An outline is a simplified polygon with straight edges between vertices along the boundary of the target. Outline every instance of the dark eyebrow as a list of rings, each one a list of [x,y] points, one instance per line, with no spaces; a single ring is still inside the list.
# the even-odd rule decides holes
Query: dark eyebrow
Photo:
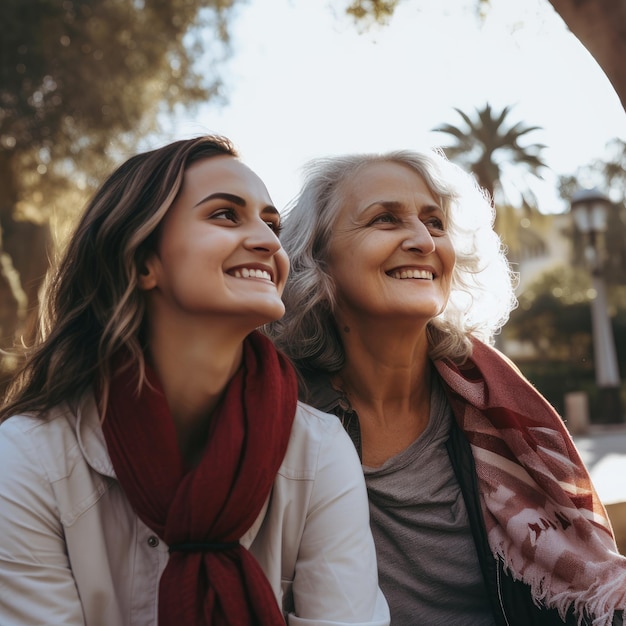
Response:
[[[246,203],[245,199],[236,195],[224,192],[216,192],[202,199],[194,205],[194,208],[202,204],[215,199],[219,199],[228,201],[241,207],[245,207]],[[262,211],[264,213],[270,213],[279,215],[278,209],[271,205],[264,207]]]
[[[223,192],[217,192],[207,196],[194,205],[196,207],[204,203],[214,199],[220,199],[229,201],[239,206],[245,207],[246,203],[244,199],[236,195]]]
[[[280,215],[280,214],[277,208],[272,205],[268,205],[262,209],[262,213],[269,213],[273,214]]]

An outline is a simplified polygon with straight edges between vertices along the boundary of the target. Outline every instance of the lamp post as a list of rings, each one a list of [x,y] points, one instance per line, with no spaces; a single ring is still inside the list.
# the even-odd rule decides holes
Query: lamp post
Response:
[[[604,234],[607,229],[608,217],[612,204],[609,198],[596,189],[582,189],[573,194],[571,201],[571,212],[575,226],[582,236],[585,246],[585,259],[592,278],[592,285],[595,295],[591,301],[592,328],[596,385],[598,389],[598,407],[603,422],[614,423],[622,422],[624,418],[620,394],[620,380],[611,321],[609,317],[604,270],[604,259],[605,255]]]

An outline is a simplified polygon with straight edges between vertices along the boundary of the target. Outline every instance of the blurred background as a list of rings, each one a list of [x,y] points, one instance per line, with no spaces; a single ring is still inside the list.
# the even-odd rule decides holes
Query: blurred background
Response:
[[[309,158],[336,153],[436,146],[473,173],[494,198],[497,214],[496,227],[520,276],[519,305],[496,342],[564,417],[572,430],[583,435],[591,424],[624,424],[626,353],[626,52],[624,3],[610,0],[582,3],[571,0],[448,0],[440,4],[419,0],[358,1],[246,0],[3,0],[0,6],[0,348],[8,349],[29,332],[45,270],[60,252],[88,196],[114,166],[132,154],[180,138],[215,132],[226,134],[236,143],[245,161],[263,178],[278,208],[285,208],[299,189],[301,168]],[[11,354],[0,357],[0,390],[16,364]]]

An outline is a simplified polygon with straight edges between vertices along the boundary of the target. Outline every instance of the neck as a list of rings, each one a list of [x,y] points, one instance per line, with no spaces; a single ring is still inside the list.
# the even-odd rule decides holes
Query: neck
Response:
[[[192,327],[182,328],[172,325],[162,333],[153,325],[150,334],[150,355],[151,363],[159,377],[172,416],[183,458],[193,461],[201,452],[205,444],[213,412],[229,382],[241,364],[244,333],[233,333],[210,331],[199,332]]]
[[[425,331],[410,333],[398,332],[397,328],[388,329],[389,324],[384,324],[382,328],[375,329],[369,324],[366,330],[352,325],[340,325],[346,356],[345,365],[334,379],[334,384],[345,392],[352,406],[358,412],[363,446],[363,460],[365,465],[377,466],[412,443],[427,426],[430,416],[431,366],[428,356],[428,343]]]
[[[400,331],[396,325],[386,322],[377,326],[368,323],[365,327],[345,323],[339,326],[346,357],[346,362],[340,373],[339,382],[346,392],[351,392],[358,397],[360,402],[374,407],[392,404],[407,404],[415,394],[420,395],[420,389],[430,386],[430,361],[428,355],[429,347],[425,329],[415,329],[415,323],[408,329]]]

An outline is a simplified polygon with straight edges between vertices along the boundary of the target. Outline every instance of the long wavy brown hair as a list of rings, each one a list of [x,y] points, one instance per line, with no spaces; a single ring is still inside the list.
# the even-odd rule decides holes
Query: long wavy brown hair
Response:
[[[134,156],[117,168],[101,186],[87,206],[58,266],[49,272],[33,344],[20,350],[21,364],[8,389],[0,414],[0,422],[13,415],[27,412],[44,416],[49,409],[63,402],[75,403],[89,386],[97,386],[105,403],[115,355],[123,348],[130,356],[129,365],[139,368],[141,385],[144,379],[144,332],[145,302],[143,293],[138,287],[138,276],[145,260],[155,248],[160,224],[180,190],[185,170],[196,161],[222,155],[239,156],[229,140],[219,135],[178,141],[157,149]]]

